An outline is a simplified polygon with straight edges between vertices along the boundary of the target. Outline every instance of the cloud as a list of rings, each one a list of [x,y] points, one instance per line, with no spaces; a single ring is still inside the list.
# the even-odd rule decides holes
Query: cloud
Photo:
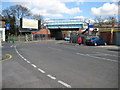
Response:
[[[88,23],[92,24],[96,22],[92,19],[90,18],[88,19],[86,19],[85,22]]]
[[[61,0],[61,2],[75,2],[77,0]]]
[[[86,18],[83,16],[78,16],[74,17],[76,19],[80,19],[84,20]]]
[[[106,19],[102,22],[110,22],[112,20],[108,20]]]
[[[86,22],[86,23],[90,23],[91,24],[95,23],[95,21],[93,19],[84,17],[85,16],[77,16],[73,18],[78,19],[80,19]]]
[[[51,0],[53,1],[47,0],[28,0],[30,1],[26,0],[10,0],[13,1],[20,2],[21,4],[29,8],[33,14],[40,14],[44,16],[55,17],[63,17],[63,14],[68,14],[68,15],[72,14],[70,15],[82,12],[79,7],[68,8],[66,5],[66,2],[72,2],[76,0]]]
[[[91,8],[91,11],[93,15],[98,16],[109,16],[118,15],[118,5],[113,3],[112,4],[108,3],[104,3],[106,4],[102,4],[104,5],[98,8],[94,8],[96,7]]]

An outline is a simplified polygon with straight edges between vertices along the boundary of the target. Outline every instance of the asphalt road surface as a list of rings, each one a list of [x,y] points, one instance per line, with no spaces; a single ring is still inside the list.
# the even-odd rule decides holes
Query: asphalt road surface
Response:
[[[24,43],[8,44],[3,44],[3,55],[8,54],[12,57],[7,60],[3,61],[2,62],[2,71],[3,69],[2,78],[3,88],[117,88],[118,86],[118,51],[112,48],[108,48],[89,46],[80,46],[78,45],[74,46],[62,44],[59,44],[58,41],[41,41],[39,42]]]

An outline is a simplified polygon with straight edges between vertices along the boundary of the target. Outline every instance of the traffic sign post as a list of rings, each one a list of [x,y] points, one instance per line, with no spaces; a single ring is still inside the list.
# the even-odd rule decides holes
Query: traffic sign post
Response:
[[[89,29],[91,27],[94,27],[94,25],[89,25]]]
[[[88,33],[90,36],[90,28],[95,26],[93,25],[89,25],[89,22],[88,25]]]
[[[8,22],[6,25],[6,30],[10,30],[10,24]]]

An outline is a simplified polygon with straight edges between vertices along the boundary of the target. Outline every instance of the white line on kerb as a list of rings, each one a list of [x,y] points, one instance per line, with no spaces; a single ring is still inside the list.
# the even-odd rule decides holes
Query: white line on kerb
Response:
[[[71,88],[71,86],[66,83],[62,81],[58,80],[58,84],[59,83],[63,85],[68,88]]]
[[[38,69],[41,73],[45,73],[46,72],[41,69],[39,67]]]
[[[54,80],[57,79],[51,75],[48,74],[47,76]]]
[[[33,64],[31,64],[35,69],[37,66]]]

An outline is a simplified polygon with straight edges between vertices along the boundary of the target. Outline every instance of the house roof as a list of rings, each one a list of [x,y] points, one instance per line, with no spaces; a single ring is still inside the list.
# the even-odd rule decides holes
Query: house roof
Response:
[[[50,30],[46,29],[41,29],[37,32],[32,32],[32,34],[50,34]]]

